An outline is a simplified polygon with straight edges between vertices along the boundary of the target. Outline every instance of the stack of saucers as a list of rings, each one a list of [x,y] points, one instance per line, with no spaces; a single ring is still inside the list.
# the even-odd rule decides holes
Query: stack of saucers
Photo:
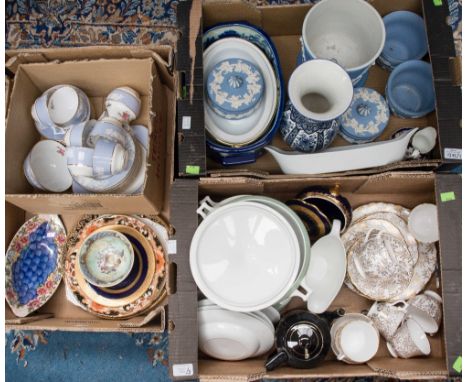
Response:
[[[248,313],[231,311],[224,309],[205,299],[200,301],[198,309],[199,335],[199,347],[202,352],[214,358],[229,361],[235,361],[262,355],[270,351],[274,344],[274,326],[272,321],[265,312],[260,311]],[[276,313],[279,317],[279,313],[271,309],[267,313]]]
[[[274,46],[266,34],[258,28],[245,23],[236,22],[215,26],[204,33],[203,41],[204,47],[204,77],[206,82],[205,107],[205,125],[208,135],[207,143],[211,154],[224,165],[247,163],[255,161],[262,148],[271,141],[280,121],[284,99],[282,77],[278,57]]]
[[[69,238],[69,250],[65,260],[65,278],[67,286],[67,295],[70,301],[87,311],[100,317],[108,319],[121,319],[143,314],[154,308],[166,298],[167,250],[168,230],[162,221],[155,221],[144,218],[121,215],[104,215],[97,218],[87,217],[81,220]]]
[[[348,261],[346,286],[363,296],[372,300],[393,302],[410,299],[419,293],[429,281],[436,266],[437,258],[437,251],[434,243],[424,243],[417,240],[408,227],[408,220],[412,211],[404,207],[388,203],[369,203],[354,210],[351,225],[342,237],[347,253]]]

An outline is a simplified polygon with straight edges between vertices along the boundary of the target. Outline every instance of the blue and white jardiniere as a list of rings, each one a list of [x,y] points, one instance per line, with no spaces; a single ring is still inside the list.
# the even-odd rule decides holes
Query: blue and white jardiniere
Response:
[[[381,53],[385,42],[385,29],[383,21],[379,13],[367,2],[363,0],[323,0],[312,7],[306,16],[303,24],[301,41],[303,46],[302,60],[309,60],[319,58],[333,60],[346,69],[355,87],[362,87],[367,79],[369,70]]]
[[[351,103],[353,95],[353,87],[350,77],[342,67],[332,61],[320,59],[316,59],[302,64],[294,70],[289,81],[288,90],[289,100],[286,105],[280,129],[281,134],[285,142],[294,150],[305,152],[314,152],[322,150],[329,146],[337,134],[339,126],[338,118],[347,110]]]
[[[384,97],[373,89],[367,88],[355,88],[353,98],[350,108],[340,117],[340,126],[339,133],[344,139],[351,143],[367,143],[373,141],[381,135],[388,123],[390,115],[389,108]]]
[[[216,65],[208,75],[207,84],[207,98],[209,107],[222,117],[229,119],[242,119],[252,114],[260,104],[265,88],[264,80],[261,72],[254,64],[247,60],[231,58],[220,62]]]

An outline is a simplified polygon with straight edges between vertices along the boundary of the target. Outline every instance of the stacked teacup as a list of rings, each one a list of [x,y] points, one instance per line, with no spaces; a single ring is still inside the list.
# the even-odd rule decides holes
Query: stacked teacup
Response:
[[[24,164],[24,172],[30,184],[39,189],[55,192],[63,192],[72,186],[74,193],[101,192],[132,193],[141,191],[144,181],[149,137],[147,128],[139,125],[130,127],[129,123],[136,119],[140,113],[141,103],[139,94],[130,87],[121,87],[113,89],[105,99],[105,110],[99,120],[90,119],[91,111],[89,99],[83,91],[72,85],[58,85],[48,90],[36,100],[32,108],[32,116],[38,130],[42,136],[51,140],[49,150],[43,142],[38,143],[31,151]],[[30,160],[34,157],[42,160]]]
[[[429,290],[414,297],[407,302],[402,301],[394,303],[377,302],[369,309],[368,316],[378,329],[380,333],[387,341],[387,347],[391,355],[396,358],[410,358],[420,356],[429,355],[431,350],[429,341],[426,334],[434,334],[438,331],[442,317],[442,299],[437,293]]]

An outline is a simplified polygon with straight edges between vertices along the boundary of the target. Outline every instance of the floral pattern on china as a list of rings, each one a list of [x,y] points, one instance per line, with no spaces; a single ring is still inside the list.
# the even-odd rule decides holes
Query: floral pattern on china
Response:
[[[352,143],[365,143],[375,140],[384,130],[388,123],[390,114],[388,105],[383,96],[373,89],[363,88],[355,88],[352,102],[350,108],[340,117],[340,133],[344,138]]]
[[[99,252],[98,257],[98,267],[102,273],[109,274],[117,271],[117,269],[122,262],[124,257],[124,251],[114,251],[112,247]]]
[[[213,110],[222,116],[231,119],[239,119],[245,117],[255,110],[259,104],[264,92],[264,80],[262,75],[255,65],[246,60],[240,59],[227,59],[217,64],[209,74],[207,82],[207,88],[209,104]]]
[[[37,215],[27,221],[18,231],[7,249],[5,263],[5,279],[6,299],[14,314],[19,317],[24,317],[38,309],[50,299],[56,290],[62,278],[61,263],[66,244],[66,235],[64,226],[57,215]]]

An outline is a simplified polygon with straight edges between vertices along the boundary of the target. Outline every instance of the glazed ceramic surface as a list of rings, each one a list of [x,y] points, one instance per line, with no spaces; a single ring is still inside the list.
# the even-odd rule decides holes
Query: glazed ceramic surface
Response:
[[[122,123],[117,119],[108,117],[104,117],[97,121],[96,121],[91,130],[87,139],[87,146],[94,147],[99,138],[103,138],[120,144],[125,145],[126,140],[126,136]]]
[[[423,330],[415,320],[408,319],[398,330],[390,342],[387,342],[387,347],[393,357],[406,358],[410,358],[420,356],[429,355],[431,351],[429,340]]]
[[[72,176],[93,176],[93,160],[94,150],[90,148],[86,147],[78,147],[72,146],[66,148],[67,164],[69,170]]]
[[[419,151],[422,155],[427,154],[435,148],[437,137],[437,130],[433,127],[429,126],[419,130],[413,137],[411,144],[414,149]]]
[[[29,183],[34,187],[40,190],[44,190],[44,189],[37,179],[31,167],[30,159],[30,155],[29,153],[23,164],[23,171],[26,178]]]
[[[311,7],[304,20],[302,30],[302,39],[304,47],[304,55],[306,60],[319,58],[333,60],[346,69],[353,81],[354,86],[363,86],[363,79],[367,74],[370,67],[381,54],[385,41],[385,28],[382,18],[372,5],[363,0],[324,0]]]
[[[426,333],[433,334],[437,332],[442,319],[442,298],[436,293],[432,291],[427,291],[423,293],[425,294],[417,295],[409,301],[408,315],[417,322]]]
[[[217,143],[209,137],[207,137],[207,145],[210,153],[213,157],[224,165],[232,165],[249,163],[254,162],[261,152],[261,149],[271,141],[279,125],[282,115],[283,110],[285,93],[281,68],[277,52],[273,43],[267,34],[257,27],[244,22],[234,22],[215,25],[204,32],[203,37],[203,48],[205,49],[213,43],[221,39],[232,37],[241,38],[250,42],[262,50],[273,67],[275,75],[277,87],[277,103],[274,117],[269,129],[264,135],[254,142],[242,147],[230,147]]]
[[[127,151],[118,143],[103,138],[99,138],[94,148],[93,163],[93,172],[94,176],[98,177],[111,176],[120,173],[125,167],[127,159]]]
[[[376,91],[370,88],[355,88],[353,98],[350,108],[340,117],[340,135],[345,139],[351,143],[367,143],[373,141],[382,134],[388,123],[390,115],[389,109],[385,98]]]
[[[388,341],[392,338],[406,317],[408,305],[404,302],[393,303],[375,302],[369,310],[367,316],[372,319],[375,326],[383,337]]]
[[[106,98],[105,104],[106,110],[109,116],[118,120],[121,121],[129,122],[137,118],[141,109],[141,102],[139,94],[132,88],[124,86],[112,90]]]
[[[337,134],[339,126],[338,118],[347,110],[351,103],[353,95],[353,87],[349,76],[339,65],[330,61],[317,59],[312,61],[305,62],[295,69],[289,80],[288,89],[289,101],[286,105],[280,129],[281,134],[285,142],[294,150],[305,152],[313,152],[322,150],[329,146]]]
[[[407,11],[397,11],[387,14],[383,19],[386,32],[385,44],[382,52],[377,61],[379,65],[388,70],[392,70],[398,65],[406,61],[414,59],[421,59],[426,55],[428,46],[425,24],[423,18],[415,13]]]
[[[424,203],[419,205],[412,210],[408,218],[408,227],[410,231],[420,242],[427,243],[433,243],[439,240],[438,214],[436,205],[428,203]]]
[[[65,261],[65,267],[66,283],[71,295],[79,306],[85,310],[102,318],[111,319],[128,318],[144,312],[157,305],[166,294],[166,280],[167,270],[166,253],[153,229],[140,220],[132,217],[121,215],[103,215],[96,218],[90,216],[83,218],[78,224],[69,237],[68,242],[69,249]],[[142,245],[149,245],[146,249],[155,260],[155,269],[151,276],[150,285],[137,296],[120,300],[118,306],[115,300],[109,298],[109,303],[96,303],[94,297],[97,292],[82,280],[78,264],[78,254],[81,246],[89,235],[99,229],[114,225],[133,228],[143,236]]]
[[[232,119],[241,119],[246,117],[252,113],[257,107],[264,93],[264,82],[262,74],[254,64],[246,60],[232,58],[219,62],[208,75],[207,84],[208,103],[211,108],[220,115],[225,118]]]
[[[49,300],[55,292],[62,278],[62,258],[66,249],[66,234],[65,229],[58,215],[37,215],[27,221],[17,232],[10,243],[6,252],[5,263],[5,297],[14,314],[19,317],[24,317],[37,310]]]
[[[265,149],[274,157],[284,174],[307,174],[311,175],[355,170],[387,165],[404,159],[409,142],[412,137],[417,130],[416,128],[405,132],[397,138],[386,141],[375,142],[358,145],[350,145],[330,148],[322,152],[314,153],[304,153],[281,150],[273,146],[266,146]]]
[[[115,231],[107,230],[94,233],[85,240],[80,249],[79,256],[79,263],[80,269],[87,281],[94,285],[102,287],[111,287],[116,285],[123,281],[128,275],[133,267],[134,259],[134,255],[133,248],[129,240],[123,235]]]
[[[224,360],[233,361],[261,355],[270,350],[274,343],[274,333],[273,328],[266,324],[262,319],[255,315],[246,313],[228,311],[216,306],[205,306],[199,308],[198,312],[199,328],[199,347],[201,351],[215,358]]]
[[[300,287],[295,293],[294,291],[293,296],[298,296],[307,302],[307,307],[310,312],[319,314],[325,312],[331,304],[342,287],[346,272],[346,251],[340,239],[340,221],[334,220],[331,233],[323,237],[313,244],[310,250],[310,261],[308,269],[304,278],[300,285],[307,293],[303,294]]]
[[[35,144],[29,155],[30,159],[30,167],[38,183],[45,189],[52,192],[63,192],[72,186],[72,177],[67,167],[66,148],[59,143],[51,140],[42,140]]]
[[[274,117],[276,107],[278,100],[277,86],[274,69],[262,51],[253,44],[242,39],[236,38],[227,38],[218,41],[210,45],[204,52],[204,69],[205,77],[209,77],[209,73],[212,73],[220,62],[228,61],[233,59],[247,61],[255,65],[264,81],[264,93],[262,98],[258,100],[258,104],[250,115],[240,119],[231,119],[231,113],[221,116],[212,110],[212,107],[208,106],[208,101],[205,110],[205,125],[208,132],[212,137],[220,143],[226,145],[246,145],[261,137],[268,129]],[[208,85],[208,96],[210,90]]]
[[[289,222],[277,211],[268,206],[249,202],[238,202],[217,208],[207,216],[195,232],[190,249],[190,266],[196,283],[205,296],[218,305],[230,310],[243,311],[251,311],[260,310],[277,302],[292,286],[298,274],[300,263],[300,249],[297,237]]]
[[[87,141],[90,133],[94,126],[96,122],[95,120],[88,120],[90,121],[83,122],[76,124],[70,126],[64,137],[64,142],[66,146],[71,147],[83,147],[87,145]]]
[[[419,60],[411,60],[398,65],[391,73],[386,86],[386,96],[389,107],[394,114],[402,118],[420,118],[432,112],[435,108],[435,96],[433,84],[433,77],[431,64],[427,62]]]

